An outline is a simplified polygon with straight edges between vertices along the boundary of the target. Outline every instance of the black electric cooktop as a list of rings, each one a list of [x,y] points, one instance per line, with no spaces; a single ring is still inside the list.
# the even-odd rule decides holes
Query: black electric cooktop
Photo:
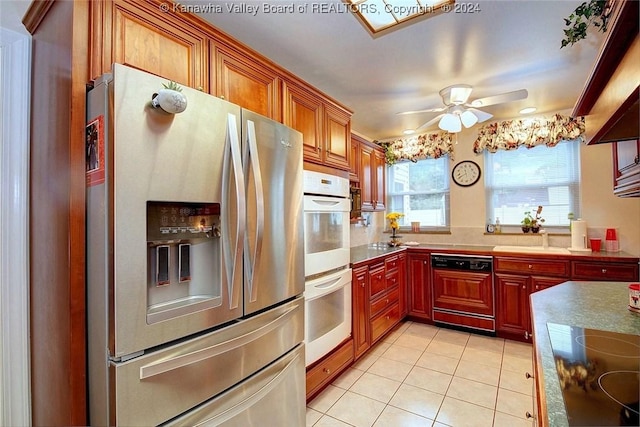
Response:
[[[569,421],[569,426],[639,426],[640,374],[640,335],[625,334],[552,323],[547,323],[558,376]]]

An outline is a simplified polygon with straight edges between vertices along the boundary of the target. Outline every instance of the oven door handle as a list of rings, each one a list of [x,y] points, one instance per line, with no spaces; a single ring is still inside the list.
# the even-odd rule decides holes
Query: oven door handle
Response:
[[[328,294],[333,292],[337,289],[343,288],[351,283],[351,271],[350,268],[347,272],[342,272],[338,275],[333,275],[329,277],[320,279],[316,279],[317,281],[306,282],[305,290],[305,299],[308,301]]]

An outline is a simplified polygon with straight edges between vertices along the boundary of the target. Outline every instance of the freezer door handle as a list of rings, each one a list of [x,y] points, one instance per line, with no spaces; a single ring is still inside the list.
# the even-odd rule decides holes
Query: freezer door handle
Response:
[[[198,363],[233,350],[254,341],[276,329],[284,326],[299,307],[296,304],[291,306],[276,318],[268,323],[248,333],[218,344],[214,345],[169,359],[163,360],[140,367],[140,380],[146,379],[171,371],[193,364]]]
[[[255,238],[255,245],[252,255],[248,235],[245,236],[245,262],[247,285],[249,292],[249,301],[253,302],[257,300],[257,286],[254,285],[254,272],[259,271],[259,266],[263,241],[263,237],[265,217],[264,211],[265,207],[263,185],[262,181],[255,127],[254,121],[247,120],[247,139],[243,155],[243,164],[245,173],[249,176],[253,176],[255,188],[256,217]],[[249,175],[249,168],[254,172]],[[245,186],[250,185],[247,179]],[[245,187],[245,193],[249,192]]]
[[[248,410],[267,396],[283,382],[289,376],[289,372],[296,367],[298,358],[302,357],[300,353],[290,360],[284,368],[275,375],[262,387],[254,393],[241,401],[236,403],[230,408],[211,418],[208,418],[204,424],[215,426],[221,425]]]
[[[230,222],[230,206],[225,206],[223,215],[225,219],[221,222],[223,241],[224,274],[226,275],[230,308],[238,307],[240,299],[240,285],[236,286],[237,276],[241,274],[242,264],[236,261],[241,259],[246,223],[245,189],[242,168],[241,155],[235,114],[229,113],[227,119],[227,136],[225,144],[223,167],[222,200],[229,201],[229,181],[233,173],[235,189],[235,199],[237,203],[236,218],[236,235],[232,245],[229,222]]]

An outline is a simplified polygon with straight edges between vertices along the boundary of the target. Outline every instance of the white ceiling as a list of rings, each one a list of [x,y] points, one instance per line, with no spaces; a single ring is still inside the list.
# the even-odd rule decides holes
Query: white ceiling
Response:
[[[264,13],[261,2],[244,2],[258,7],[258,14],[228,12],[199,14],[216,27],[269,58],[354,111],[351,129],[369,138],[380,140],[401,136],[404,129],[417,127],[435,117],[438,113],[397,116],[397,112],[438,107],[442,106],[439,90],[452,84],[463,83],[475,87],[469,100],[520,89],[528,89],[529,99],[483,108],[495,117],[489,121],[518,117],[518,110],[533,105],[539,109],[535,114],[549,115],[557,112],[570,113],[587,79],[604,37],[602,33],[595,33],[571,47],[560,49],[565,19],[582,1],[559,0],[554,1],[476,0],[479,10],[474,13],[442,13],[425,19],[419,18],[399,29],[372,36],[352,13],[346,11],[329,13],[312,13],[311,5],[306,13]],[[335,9],[344,6],[341,0],[307,2],[312,4],[331,3]],[[291,4],[291,1],[268,0],[272,4]],[[438,130],[436,124],[428,129]],[[296,1],[296,6],[306,2]]]

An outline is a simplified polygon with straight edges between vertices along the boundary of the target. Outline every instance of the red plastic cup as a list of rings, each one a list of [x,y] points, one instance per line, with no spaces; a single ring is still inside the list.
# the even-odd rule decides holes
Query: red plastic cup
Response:
[[[590,239],[590,243],[592,251],[593,252],[600,252],[601,248],[601,239]]]
[[[610,228],[606,229],[606,240],[617,240],[616,230],[613,228]]]

